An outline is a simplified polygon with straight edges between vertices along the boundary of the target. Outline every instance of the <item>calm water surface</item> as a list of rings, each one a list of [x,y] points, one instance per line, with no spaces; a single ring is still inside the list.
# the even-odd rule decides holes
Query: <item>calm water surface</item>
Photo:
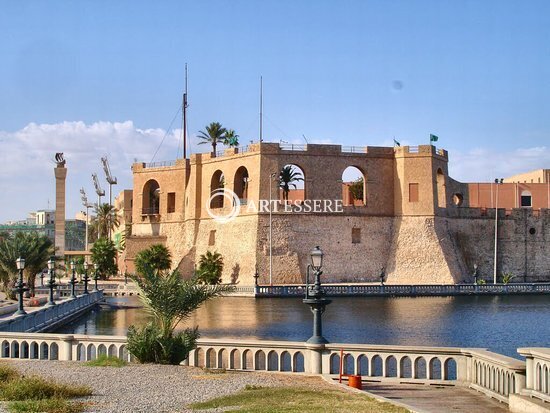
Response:
[[[468,297],[375,298],[371,297],[335,298],[323,316],[324,335],[330,342],[342,342],[375,344],[474,347],[480,347],[518,358],[516,348],[529,346],[550,347],[550,296],[479,296]],[[304,341],[310,337],[312,328],[312,314],[299,298],[267,299],[224,297],[209,302],[202,307],[182,326],[198,325],[202,336],[211,338],[222,337]],[[59,332],[86,334],[104,334],[125,335],[129,325],[146,323],[148,315],[141,309],[108,310],[101,309],[90,313],[82,318],[62,328]],[[107,299],[114,301],[135,301],[136,297]]]

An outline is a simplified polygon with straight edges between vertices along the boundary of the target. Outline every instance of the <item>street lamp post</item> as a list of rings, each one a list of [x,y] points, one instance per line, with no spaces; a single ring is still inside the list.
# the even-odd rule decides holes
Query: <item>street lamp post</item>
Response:
[[[78,282],[76,279],[75,273],[76,265],[74,261],[71,261],[70,263],[70,267],[72,272],[72,276],[69,282],[71,285],[71,298],[76,298],[75,286]]]
[[[494,243],[494,284],[497,284],[497,262],[498,240],[497,238],[498,234],[498,199],[499,187],[503,182],[503,178],[499,179],[495,179],[496,188],[495,207],[495,220]]]
[[[54,257],[51,257],[47,263],[48,267],[49,276],[50,276],[48,283],[49,290],[49,300],[47,304],[47,306],[54,306],[55,304],[54,299],[54,295],[53,291],[56,285],[55,278],[55,261]]]
[[[272,184],[277,174],[277,173],[270,174],[269,207],[269,281],[270,285],[273,285],[272,280],[273,259],[272,248],[272,207],[273,209],[272,200]]]
[[[89,279],[88,274],[88,270],[90,266],[90,265],[86,260],[84,263],[84,275],[83,279],[84,283],[84,293],[82,293],[88,295],[88,285]]]
[[[324,312],[327,305],[331,303],[331,300],[324,298],[325,293],[322,288],[320,279],[323,257],[323,253],[317,245],[310,253],[311,259],[311,263],[308,267],[308,272],[306,278],[306,298],[302,301],[306,304],[309,305],[314,317],[313,322],[313,334],[311,338],[307,340],[307,343],[321,345],[329,342],[322,336],[322,315]],[[309,280],[309,268],[311,268],[314,272],[315,279],[314,284],[310,287]]]
[[[23,306],[23,293],[29,290],[23,280],[23,271],[25,267],[25,259],[20,257],[16,261],[16,267],[19,272],[19,277],[17,282],[16,282],[14,290],[18,293],[18,305],[19,303],[18,309],[15,313],[15,315],[23,315],[27,314]]]
[[[98,269],[99,271],[99,265],[98,263],[94,263],[94,278],[93,276],[94,282],[94,291],[98,291],[98,286],[97,282],[99,278],[99,274]]]

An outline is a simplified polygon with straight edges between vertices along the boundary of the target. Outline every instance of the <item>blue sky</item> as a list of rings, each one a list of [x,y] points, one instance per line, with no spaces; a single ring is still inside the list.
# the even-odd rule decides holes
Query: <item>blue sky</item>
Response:
[[[99,156],[108,154],[121,183],[118,188],[131,187],[130,163],[135,159],[150,161],[180,105],[185,62],[189,65],[190,88],[189,131],[192,135],[214,120],[236,130],[243,143],[258,139],[258,90],[260,74],[264,80],[264,138],[275,141],[303,142],[302,134],[311,142],[330,142],[348,145],[391,145],[393,137],[405,144],[426,143],[430,132],[440,136],[438,145],[450,151],[450,175],[462,181],[480,181],[550,165],[550,115],[550,1],[176,1],[0,1],[0,191],[15,201],[0,208],[0,221],[23,218],[28,210],[46,208],[48,199],[53,202],[52,156],[57,151],[65,152],[69,168],[68,189],[69,216],[79,209],[78,187],[92,193],[91,172],[100,172]],[[173,159],[177,156],[180,119],[176,119],[155,160]],[[33,192],[32,200],[21,198],[21,185]]]

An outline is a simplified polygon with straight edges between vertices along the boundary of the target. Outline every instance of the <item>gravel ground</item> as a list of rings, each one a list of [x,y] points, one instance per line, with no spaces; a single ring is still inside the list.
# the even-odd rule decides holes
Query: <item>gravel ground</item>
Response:
[[[251,372],[242,372],[210,373],[199,368],[178,366],[130,364],[123,368],[86,366],[79,362],[43,361],[7,361],[25,375],[38,375],[66,383],[83,384],[91,386],[93,390],[93,396],[83,399],[88,405],[86,411],[99,413],[114,412],[122,413],[129,412],[137,413],[142,412],[152,413],[161,412],[189,412],[187,404],[237,392],[249,384],[267,386],[298,385],[317,389],[324,388],[335,388],[318,377],[308,377],[303,375]],[[0,404],[0,413],[6,413],[5,409]]]

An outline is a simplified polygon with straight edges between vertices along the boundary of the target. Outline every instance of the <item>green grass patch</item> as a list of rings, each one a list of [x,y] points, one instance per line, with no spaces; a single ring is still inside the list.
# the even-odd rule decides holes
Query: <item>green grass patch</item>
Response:
[[[244,390],[238,393],[204,402],[191,404],[189,407],[195,410],[200,410],[231,407],[231,412],[252,413],[272,413],[276,412],[293,413],[345,412],[370,413],[405,413],[409,410],[386,403],[379,402],[364,394],[351,393],[336,389],[321,389],[317,390],[297,387],[273,387],[247,386]]]
[[[104,355],[101,355],[94,360],[84,363],[88,366],[105,367],[122,367],[127,365],[127,362],[123,360],[116,357]]]
[[[0,399],[8,401],[35,400],[54,398],[68,398],[88,396],[92,394],[91,388],[84,386],[79,386],[62,384],[35,376],[29,377],[20,377],[0,384]]]
[[[58,398],[48,398],[50,399],[15,401],[11,402],[7,405],[9,413],[78,413],[83,411],[86,406],[82,403],[77,403]]]
[[[0,383],[2,383],[10,381],[20,377],[20,373],[14,368],[4,363],[0,363]]]

